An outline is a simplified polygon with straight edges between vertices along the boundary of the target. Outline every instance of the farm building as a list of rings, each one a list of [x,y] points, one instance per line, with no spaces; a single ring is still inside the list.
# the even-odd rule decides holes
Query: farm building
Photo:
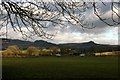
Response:
[[[58,53],[54,54],[51,54],[51,56],[55,56],[60,57],[62,55]]]
[[[86,55],[84,54],[80,54],[81,57],[84,57]]]
[[[95,56],[114,56],[119,55],[120,52],[116,51],[117,52],[105,52],[99,53],[95,53]]]

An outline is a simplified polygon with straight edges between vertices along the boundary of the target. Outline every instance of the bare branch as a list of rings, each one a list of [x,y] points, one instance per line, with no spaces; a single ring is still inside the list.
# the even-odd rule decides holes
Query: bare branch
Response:
[[[26,0],[25,2],[20,2],[14,1],[14,2],[10,0],[11,1],[2,1],[1,4],[3,6],[0,6],[0,31],[4,26],[8,27],[8,24],[11,24],[12,27],[15,32],[19,32],[24,36],[28,37],[37,35],[39,37],[45,38],[49,38],[49,39],[53,37],[54,35],[55,34],[50,34],[44,30],[47,28],[49,28],[49,25],[47,26],[46,24],[52,24],[53,28],[55,26],[64,26],[68,24],[77,25],[79,24],[83,29],[86,28],[90,29],[95,28],[95,26],[92,22],[92,24],[85,20],[86,19],[81,17],[85,16],[83,14],[89,9],[93,8],[94,13],[99,19],[100,20],[104,23],[109,26],[115,26],[120,24],[120,22],[116,20],[116,16],[118,18],[120,18],[120,15],[115,11],[119,9],[118,8],[116,5],[120,3],[112,2],[111,3],[111,8],[112,14],[111,12],[111,17],[107,18],[103,18],[104,14],[102,14],[100,13],[100,9],[97,4],[100,4],[96,2],[87,2],[83,1],[79,2],[75,2],[74,0],[71,0],[71,2],[60,2],[57,0],[53,0],[53,2],[46,2],[42,1],[42,2],[37,1],[31,2]],[[105,7],[106,5],[107,4],[101,1],[101,2]],[[26,28],[27,30],[27,32],[23,30],[23,28]],[[108,20],[111,20],[112,23],[109,23]],[[26,32],[30,33],[32,34],[27,34],[28,33]]]

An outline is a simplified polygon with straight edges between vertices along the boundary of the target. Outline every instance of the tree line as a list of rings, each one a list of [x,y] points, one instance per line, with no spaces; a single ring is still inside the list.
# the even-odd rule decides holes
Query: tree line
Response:
[[[66,48],[62,49],[63,48],[59,49],[61,48],[56,48],[56,47],[45,49],[47,48],[40,48],[32,46],[29,46],[26,50],[22,50],[16,45],[12,45],[14,46],[9,46],[6,50],[2,51],[2,56],[5,57],[23,57],[38,56],[53,56],[55,54],[60,54],[64,56],[64,55],[71,56],[73,55],[74,57],[74,55],[77,56],[81,54],[85,54],[89,56],[93,56],[94,54],[99,52],[100,53],[105,52],[109,52],[118,51],[117,47],[109,47],[99,48],[93,47],[87,48],[73,49],[66,49],[68,48],[64,49]]]

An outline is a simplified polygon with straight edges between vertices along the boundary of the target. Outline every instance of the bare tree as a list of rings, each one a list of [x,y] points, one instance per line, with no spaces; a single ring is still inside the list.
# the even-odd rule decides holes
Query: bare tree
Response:
[[[36,35],[39,37],[52,39],[51,38],[55,35],[53,34],[49,34],[44,30],[50,26],[67,26],[65,25],[70,24],[74,25],[79,24],[83,29],[86,28],[91,29],[95,27],[95,25],[93,24],[88,23],[90,22],[85,21],[85,17],[84,14],[87,10],[92,8],[95,15],[96,16],[103,22],[107,25],[110,26],[116,26],[120,24],[120,22],[117,20],[120,18],[120,14],[119,14],[115,11],[118,10],[118,4],[120,4],[119,2],[110,2],[110,8],[112,13],[110,17],[109,18],[105,18],[104,15],[105,14],[101,12],[99,5],[99,3],[102,3],[105,7],[106,5],[106,3],[101,1],[102,2],[86,2],[83,0],[80,1],[82,2],[76,2],[73,0],[69,1],[69,2],[54,0],[51,2],[45,2],[41,0],[35,0],[31,1],[27,0],[20,1],[8,0],[10,1],[4,0],[2,0],[0,6],[0,29],[3,29],[1,28],[6,27],[6,38],[7,36],[8,26],[9,28],[10,24],[15,32],[20,32],[23,36],[30,37]],[[26,27],[26,31],[22,29]],[[29,32],[30,34],[26,33]]]

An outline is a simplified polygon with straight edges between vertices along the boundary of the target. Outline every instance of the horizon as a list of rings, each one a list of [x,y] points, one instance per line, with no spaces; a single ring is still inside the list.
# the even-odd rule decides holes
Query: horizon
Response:
[[[88,43],[91,42],[96,44],[100,44],[103,45],[101,44],[106,45],[112,45],[112,44],[108,44],[98,43],[94,41],[91,40],[91,41],[78,42],[71,42],[58,43],[52,42],[48,40],[39,40],[41,39],[32,41],[23,39],[18,39],[6,38],[1,38],[0,36],[0,39],[9,39],[14,40],[27,41],[32,42],[39,41],[43,41],[54,44],[58,45],[61,44],[74,44],[75,43],[75,44],[79,43],[77,44],[82,43],[80,44],[84,43]],[[118,45],[120,44],[115,44],[117,45]],[[114,45],[114,44],[113,44],[113,45]]]

